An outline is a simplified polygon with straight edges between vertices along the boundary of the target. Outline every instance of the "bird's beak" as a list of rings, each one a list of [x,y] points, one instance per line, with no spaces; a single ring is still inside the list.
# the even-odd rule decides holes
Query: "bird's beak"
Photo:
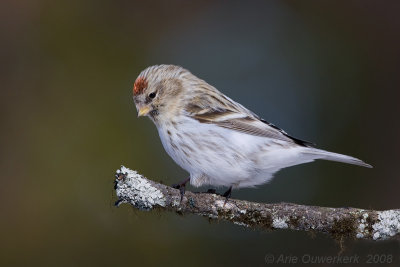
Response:
[[[146,106],[139,108],[138,109],[138,117],[142,116],[146,116],[150,111],[150,107]]]

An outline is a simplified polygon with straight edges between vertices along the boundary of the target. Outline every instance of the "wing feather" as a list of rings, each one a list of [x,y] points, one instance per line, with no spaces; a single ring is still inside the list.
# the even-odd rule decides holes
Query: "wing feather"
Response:
[[[276,126],[260,118],[250,114],[237,113],[231,110],[208,110],[204,113],[204,109],[202,113],[192,114],[191,117],[202,123],[212,124],[228,129],[251,135],[270,138],[288,142],[304,146],[312,146],[315,145],[307,141],[301,140],[293,137],[287,134],[287,133]]]
[[[232,117],[233,111],[213,111],[207,113],[194,115],[193,118],[197,120],[202,123],[213,124],[225,128],[248,134],[256,136],[265,137],[286,141],[292,142],[292,140],[283,134],[279,131],[256,119],[248,116],[244,117]],[[226,120],[222,118],[227,117]]]
[[[209,94],[206,98],[203,94],[201,98],[194,99],[185,108],[187,115],[202,123],[213,124],[228,129],[251,135],[270,138],[279,140],[303,146],[314,146],[310,142],[298,139],[291,136],[281,129],[261,118],[243,106],[235,102],[226,96],[217,94],[213,95]],[[218,109],[214,107],[215,99],[219,99],[218,103],[226,103],[223,105],[217,105]]]

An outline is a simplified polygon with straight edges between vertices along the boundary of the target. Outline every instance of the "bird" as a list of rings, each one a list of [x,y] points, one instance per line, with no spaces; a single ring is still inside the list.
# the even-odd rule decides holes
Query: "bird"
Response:
[[[233,189],[253,187],[270,182],[275,173],[284,168],[320,159],[345,163],[371,168],[373,167],[357,158],[316,148],[314,144],[294,137],[278,127],[262,118],[222,93],[214,87],[182,67],[174,65],[154,65],[143,70],[138,76],[134,83],[133,90],[133,100],[139,116],[147,116],[152,120],[156,127],[163,146],[168,155],[181,167],[188,172],[191,176],[172,186],[180,190],[182,202],[187,182],[196,187],[207,185],[215,187],[226,187],[229,189],[222,195],[228,199],[231,195]]]

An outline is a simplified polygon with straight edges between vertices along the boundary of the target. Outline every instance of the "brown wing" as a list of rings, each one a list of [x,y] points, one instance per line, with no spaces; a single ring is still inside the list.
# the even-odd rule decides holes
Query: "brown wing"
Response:
[[[212,100],[219,99],[219,108],[213,108],[210,99],[204,97],[196,99],[186,106],[185,109],[189,116],[197,120],[202,123],[213,124],[228,129],[256,136],[266,137],[300,145],[303,146],[312,146],[312,143],[295,138],[289,135],[284,131],[276,126],[262,119],[249,110],[225,96],[220,100],[221,95],[214,95]]]

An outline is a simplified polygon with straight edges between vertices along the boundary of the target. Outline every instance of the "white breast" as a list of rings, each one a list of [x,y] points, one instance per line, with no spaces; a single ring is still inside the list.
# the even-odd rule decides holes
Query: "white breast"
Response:
[[[286,166],[285,161],[281,159],[287,154],[288,147],[284,147],[284,143],[279,144],[278,141],[263,137],[259,137],[238,132],[223,128],[210,124],[199,123],[198,121],[186,117],[178,119],[179,123],[170,122],[162,125],[157,125],[162,144],[167,152],[181,167],[189,172],[191,176],[191,184],[195,186],[200,186],[204,184],[208,184],[216,186],[225,186],[248,187],[264,183],[271,179],[273,173]],[[293,150],[291,154],[295,157],[298,151]]]

